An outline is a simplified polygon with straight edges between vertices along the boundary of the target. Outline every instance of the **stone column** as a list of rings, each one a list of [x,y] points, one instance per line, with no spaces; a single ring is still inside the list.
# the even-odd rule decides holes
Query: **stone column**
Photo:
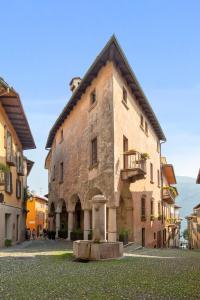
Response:
[[[117,232],[116,215],[116,207],[109,207],[109,211],[108,226],[108,241],[111,242],[116,242],[117,236]]]
[[[56,212],[56,238],[58,238],[58,232],[60,229],[60,212]]]
[[[92,198],[92,222],[93,236],[93,240],[104,242],[106,241],[106,203],[107,201],[103,195],[97,195]]]
[[[90,228],[91,230],[90,225],[90,211],[87,209],[85,209],[84,212],[84,240],[88,240],[88,235],[90,232]]]
[[[68,238],[66,239],[70,240],[70,235],[73,230],[74,224],[74,212],[72,211],[68,211]]]

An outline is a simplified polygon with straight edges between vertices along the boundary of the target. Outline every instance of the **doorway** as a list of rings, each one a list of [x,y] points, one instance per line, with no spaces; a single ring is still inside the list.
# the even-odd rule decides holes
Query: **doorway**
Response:
[[[142,228],[142,247],[145,247],[145,228]]]

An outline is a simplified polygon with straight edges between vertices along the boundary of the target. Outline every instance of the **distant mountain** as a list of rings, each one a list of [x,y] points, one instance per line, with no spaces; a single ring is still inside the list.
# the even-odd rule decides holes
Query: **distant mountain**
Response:
[[[193,207],[200,203],[200,185],[196,184],[196,178],[182,176],[178,176],[176,177],[177,181],[177,187],[179,194],[179,195],[176,200],[176,204],[180,205],[182,207],[180,211],[180,214],[182,218],[183,218],[181,231],[182,231],[186,228],[187,224],[185,217],[191,213],[193,209]]]

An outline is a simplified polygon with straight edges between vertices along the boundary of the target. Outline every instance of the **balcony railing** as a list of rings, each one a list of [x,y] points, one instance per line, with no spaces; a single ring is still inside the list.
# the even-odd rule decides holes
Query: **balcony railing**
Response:
[[[124,164],[124,166],[122,170],[121,171],[121,176],[122,180],[128,180],[132,182],[135,180],[139,179],[143,179],[146,174],[146,159],[142,157],[142,154],[138,152],[131,150],[123,154]]]
[[[170,204],[174,204],[176,196],[178,195],[176,188],[171,186],[165,186],[167,187],[163,187],[163,200]]]
[[[6,160],[7,164],[11,166],[15,166],[16,162],[16,158],[13,152],[11,151],[7,151],[6,156]]]

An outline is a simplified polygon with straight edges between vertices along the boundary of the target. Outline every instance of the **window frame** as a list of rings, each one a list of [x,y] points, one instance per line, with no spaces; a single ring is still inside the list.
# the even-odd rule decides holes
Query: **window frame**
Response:
[[[153,164],[154,163],[150,162],[150,183],[152,183],[153,185],[154,181],[154,177],[153,174],[154,176],[153,172],[154,174],[153,169]]]
[[[60,163],[60,167],[59,178],[59,182],[60,184],[63,183],[64,179],[64,165],[63,161],[61,162]]]
[[[16,195],[17,199],[20,199],[22,194],[22,189],[21,182],[19,178],[17,178],[16,181]]]
[[[90,163],[91,167],[96,166],[98,163],[98,141],[97,136],[92,139],[91,140],[91,144],[90,148],[91,146],[90,153]]]
[[[146,198],[147,197],[143,196],[141,198],[141,221],[146,221]]]
[[[97,101],[96,89],[93,89],[91,93],[90,94],[90,105],[91,107],[94,106]]]
[[[127,105],[128,98],[128,94],[127,90],[123,85],[122,94],[122,101]]]

